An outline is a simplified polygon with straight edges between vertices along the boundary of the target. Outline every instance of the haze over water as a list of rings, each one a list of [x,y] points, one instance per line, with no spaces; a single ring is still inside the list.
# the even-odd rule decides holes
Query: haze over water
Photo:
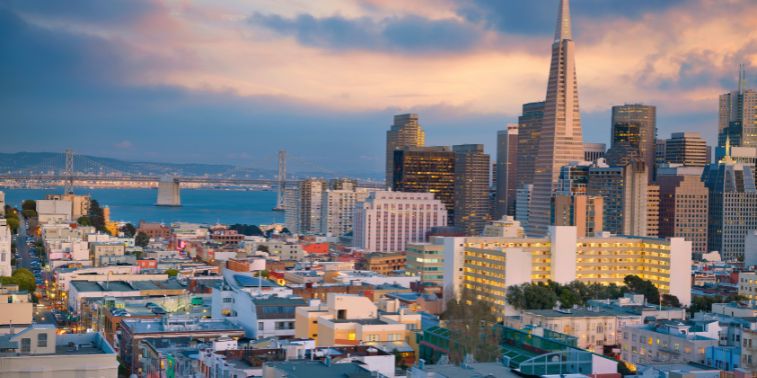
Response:
[[[284,222],[284,213],[271,211],[276,202],[276,192],[268,191],[253,191],[190,189],[182,189],[181,193],[182,207],[159,207],[154,205],[157,197],[157,189],[93,189],[76,187],[74,191],[78,194],[89,194],[103,206],[109,206],[111,210],[111,218],[115,221],[127,221],[136,225],[140,220],[169,223],[181,221],[193,223],[214,224],[218,222],[228,224],[240,223],[257,225]],[[57,194],[62,192],[62,188],[38,189],[12,189],[0,187],[6,195],[6,203],[18,207],[24,199],[43,199],[49,194]]]

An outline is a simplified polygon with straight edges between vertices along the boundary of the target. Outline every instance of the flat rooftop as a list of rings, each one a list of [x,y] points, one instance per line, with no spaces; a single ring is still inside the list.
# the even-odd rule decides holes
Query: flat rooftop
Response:
[[[128,327],[134,334],[169,333],[178,333],[205,332],[211,331],[222,332],[243,332],[245,331],[227,320],[201,320],[197,319],[189,320],[184,323],[167,323],[162,319],[123,319],[121,324]]]
[[[355,378],[369,378],[374,375],[368,370],[355,363],[348,363],[332,364],[328,367],[324,362],[307,360],[295,360],[293,361],[277,362],[267,363],[267,366],[273,367],[285,373],[287,378],[342,378],[346,377]]]

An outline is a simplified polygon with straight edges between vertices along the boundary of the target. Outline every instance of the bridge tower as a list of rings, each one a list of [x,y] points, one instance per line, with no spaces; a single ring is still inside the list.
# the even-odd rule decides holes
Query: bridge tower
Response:
[[[156,204],[156,206],[162,206],[177,207],[181,206],[180,193],[180,182],[178,178],[168,176],[164,176],[160,178],[158,186],[158,194]]]
[[[272,209],[275,211],[284,211],[285,207],[284,200],[284,191],[286,183],[286,151],[282,149],[278,154],[278,176],[277,201],[276,206]]]
[[[65,152],[65,160],[64,183],[64,194],[73,194],[74,180],[74,172],[73,168],[74,162],[74,157],[72,149],[67,149]]]

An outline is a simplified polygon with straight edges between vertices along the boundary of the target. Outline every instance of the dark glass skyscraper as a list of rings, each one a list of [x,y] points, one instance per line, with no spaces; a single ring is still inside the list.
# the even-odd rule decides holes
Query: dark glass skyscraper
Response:
[[[455,154],[449,146],[435,146],[433,147],[404,147],[394,151],[394,159],[393,190],[405,192],[426,192],[433,193],[437,199],[443,202],[448,211],[450,224],[454,221],[455,161]]]
[[[656,150],[656,107],[639,104],[629,104],[612,107],[612,116],[611,147],[607,154],[608,163],[613,166],[624,166],[633,161],[638,160],[643,161],[648,168],[648,178],[650,182],[654,179],[655,156]]]

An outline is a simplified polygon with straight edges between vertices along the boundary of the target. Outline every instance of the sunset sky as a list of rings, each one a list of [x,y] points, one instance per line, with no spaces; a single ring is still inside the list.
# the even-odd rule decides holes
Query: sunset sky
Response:
[[[385,133],[395,113],[418,112],[429,144],[483,143],[494,157],[496,132],[516,120],[522,103],[544,100],[557,0],[226,0],[222,1],[74,0],[0,0],[0,113],[4,134],[0,152],[75,150],[79,153],[143,161],[220,163],[274,168],[278,148],[289,150],[291,170],[312,170],[357,175],[382,173]],[[658,106],[658,136],[669,137],[672,131],[700,131],[710,141],[716,140],[718,95],[736,88],[737,64],[746,63],[749,78],[757,78],[757,1],[747,0],[573,0],[572,9],[580,97],[585,142],[608,142],[610,130],[609,110],[612,105],[641,102]]]

